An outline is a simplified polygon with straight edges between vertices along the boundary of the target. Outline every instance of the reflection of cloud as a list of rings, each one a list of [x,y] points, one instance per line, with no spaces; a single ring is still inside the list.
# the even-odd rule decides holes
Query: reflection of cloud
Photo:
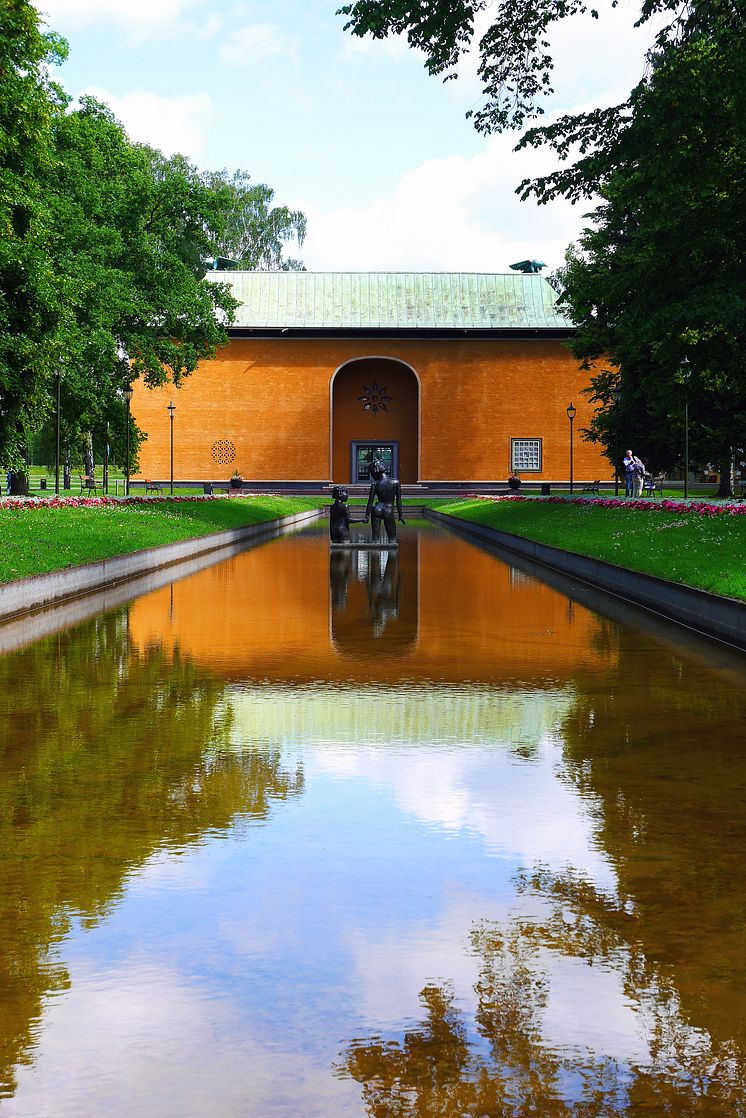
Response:
[[[392,790],[397,807],[432,827],[452,832],[470,832],[480,837],[491,853],[514,858],[529,867],[539,862],[557,871],[568,866],[591,877],[602,888],[614,888],[617,879],[605,857],[600,853],[594,839],[593,804],[557,777],[557,768],[561,760],[560,750],[546,739],[529,761],[518,761],[508,750],[472,751],[467,748],[458,750],[408,753],[368,749],[358,750],[353,758],[331,748],[316,753],[313,764],[341,779],[361,779]]]
[[[551,977],[547,1002],[542,1014],[542,1039],[548,1047],[560,1050],[573,1047],[590,1050],[600,1057],[612,1056],[625,1061],[645,1061],[650,1053],[644,1038],[639,1012],[631,1002],[622,975],[608,967],[592,966],[583,960],[565,957],[557,953],[543,952],[538,957],[539,964],[545,966]]]
[[[473,928],[494,923],[496,927],[508,926],[509,914],[539,921],[548,919],[550,908],[535,897],[486,902],[484,896],[455,895],[434,921],[422,921],[408,928],[406,937],[397,926],[382,934],[358,928],[346,940],[352,957],[356,990],[355,1002],[362,1023],[377,1030],[400,1029],[402,1021],[414,1021],[421,1015],[420,992],[428,984],[445,984],[453,990],[458,1009],[473,1017],[479,1007],[475,989],[483,960],[469,945],[469,935]],[[649,1049],[643,1038],[639,1013],[630,1002],[621,973],[610,968],[592,967],[582,959],[565,957],[555,952],[541,951],[536,960],[536,969],[545,968],[552,977],[541,1019],[542,1042],[552,1050],[575,1046],[630,1061],[647,1059]]]
[[[203,861],[190,856],[181,851],[159,851],[128,877],[128,891],[131,895],[149,893],[158,894],[165,891],[201,890],[209,883],[209,874]]]
[[[357,927],[347,931],[345,945],[351,955],[355,988],[355,1004],[361,1021],[378,1029],[399,1028],[402,1021],[415,1020],[420,1014],[420,990],[429,982],[446,982],[454,989],[459,1005],[473,1013],[476,1008],[474,985],[478,976],[479,959],[467,949],[469,932],[475,922],[488,918],[497,920],[506,915],[505,903],[486,904],[485,897],[455,894],[435,919],[423,919],[407,926],[405,936],[400,925],[390,926],[382,933],[379,929]]]
[[[225,997],[213,997],[178,975],[131,962],[115,971],[91,971],[74,976],[73,989],[48,1007],[44,1031],[34,1065],[20,1068],[16,1098],[2,1101],[2,1113],[17,1118],[57,1118],[69,1114],[81,1118],[165,1118],[172,1115],[191,1118],[220,1113],[221,1118],[283,1118],[292,1113],[314,1118],[359,1113],[358,1093],[352,1085],[333,1079],[325,1052],[316,1059],[299,1051],[283,1052],[276,1034],[271,1049],[253,1035],[238,1011],[243,1007]]]

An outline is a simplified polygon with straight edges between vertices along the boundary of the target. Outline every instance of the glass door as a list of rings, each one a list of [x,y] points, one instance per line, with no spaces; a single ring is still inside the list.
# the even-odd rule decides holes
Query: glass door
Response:
[[[398,469],[398,443],[352,442],[352,467],[351,474],[353,483],[366,483],[370,481],[370,467],[374,459],[379,459],[384,465],[388,476],[396,477]]]

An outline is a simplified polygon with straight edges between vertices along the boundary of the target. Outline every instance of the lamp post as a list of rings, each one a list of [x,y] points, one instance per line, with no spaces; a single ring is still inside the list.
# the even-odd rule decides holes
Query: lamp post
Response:
[[[59,497],[60,443],[60,427],[61,405],[61,370],[58,364],[56,372],[56,438],[55,461],[55,495]]]
[[[129,497],[130,487],[130,412],[133,389],[131,383],[128,383],[124,390],[124,395],[127,407],[126,434],[126,453],[125,476],[125,496]]]
[[[570,427],[569,454],[569,493],[573,494],[573,422],[576,415],[576,410],[572,402],[571,402],[566,411]]]
[[[690,363],[688,358],[684,357],[681,363],[681,369],[684,382],[684,410],[685,432],[684,463],[684,499],[688,499],[689,456],[689,439],[688,390],[688,384],[691,373]]]
[[[171,400],[167,408],[170,419],[170,494],[173,495],[173,479],[174,475],[173,464],[173,428],[174,414],[176,407]]]
[[[614,487],[615,497],[619,496],[619,480],[618,461],[619,439],[619,425],[617,417],[615,415],[614,432]],[[617,388],[611,391],[611,397],[616,407],[619,404],[622,396],[621,390]]]

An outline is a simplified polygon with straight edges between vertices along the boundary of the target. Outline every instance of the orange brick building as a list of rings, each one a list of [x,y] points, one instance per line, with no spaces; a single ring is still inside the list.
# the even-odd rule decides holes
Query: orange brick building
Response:
[[[503,481],[513,468],[527,481],[568,481],[570,430],[566,409],[571,402],[577,407],[573,443],[575,482],[609,477],[612,471],[596,446],[581,439],[593,409],[583,391],[589,380],[565,346],[573,328],[556,307],[556,293],[541,275],[213,272],[209,281],[229,283],[239,305],[229,344],[213,360],[204,362],[179,390],[136,388],[132,406],[135,419],[148,436],[140,451],[140,474],[162,480],[170,477],[168,400],[174,401],[174,478],[178,481],[225,482],[236,469],[248,483],[287,484],[367,483],[370,455],[382,456],[404,484],[423,483],[432,487]]]

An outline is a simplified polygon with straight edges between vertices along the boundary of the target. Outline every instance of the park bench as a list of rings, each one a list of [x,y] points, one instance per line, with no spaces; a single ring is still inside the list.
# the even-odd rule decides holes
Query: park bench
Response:
[[[651,475],[646,475],[643,482],[642,491],[642,495],[646,495],[652,497],[658,492],[662,485],[664,479],[662,474],[656,477],[652,477]]]
[[[144,479],[145,491],[146,493],[163,493],[161,482]]]
[[[600,479],[597,479],[582,489],[582,493],[588,493],[594,495],[600,495]]]
[[[82,475],[78,474],[80,485],[80,494],[82,495],[84,491],[91,492],[98,494],[98,489],[96,480],[94,476]]]

